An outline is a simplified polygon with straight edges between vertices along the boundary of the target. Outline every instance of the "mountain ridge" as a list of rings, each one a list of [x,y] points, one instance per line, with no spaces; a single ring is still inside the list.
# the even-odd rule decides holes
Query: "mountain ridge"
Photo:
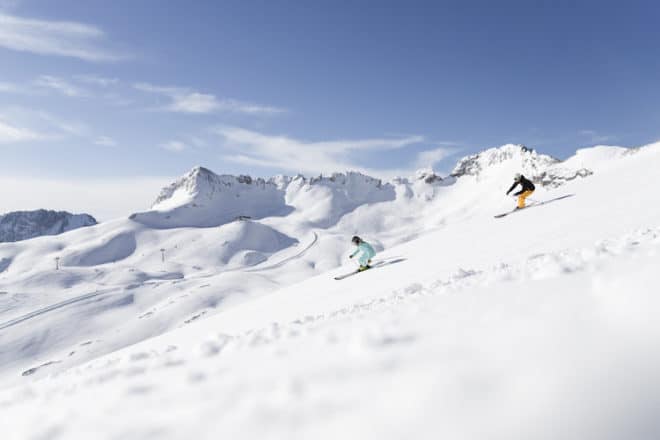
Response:
[[[26,240],[46,235],[56,235],[83,227],[93,226],[97,224],[96,219],[88,214],[74,214],[64,211],[59,211],[40,209],[29,211],[16,211],[0,215],[0,243],[5,242],[14,242]]]

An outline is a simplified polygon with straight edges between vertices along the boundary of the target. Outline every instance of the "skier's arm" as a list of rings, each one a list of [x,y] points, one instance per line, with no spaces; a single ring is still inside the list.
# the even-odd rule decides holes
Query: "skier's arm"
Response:
[[[518,182],[514,182],[513,184],[507,192],[506,194],[509,195],[511,191],[513,191],[516,186],[518,185]]]
[[[353,258],[354,257],[360,252],[360,248],[359,248],[349,256],[349,258]]]

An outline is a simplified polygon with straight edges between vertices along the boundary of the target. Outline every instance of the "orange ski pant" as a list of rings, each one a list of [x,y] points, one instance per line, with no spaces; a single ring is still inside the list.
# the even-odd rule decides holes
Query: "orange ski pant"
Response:
[[[518,208],[522,209],[523,207],[524,209],[525,205],[526,198],[530,196],[535,191],[526,191],[519,195],[518,200]]]

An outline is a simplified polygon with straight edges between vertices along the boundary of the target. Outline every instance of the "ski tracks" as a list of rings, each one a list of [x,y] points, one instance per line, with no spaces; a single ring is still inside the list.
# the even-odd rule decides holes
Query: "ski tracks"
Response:
[[[296,254],[292,256],[285,258],[278,262],[260,267],[256,267],[252,269],[243,270],[246,272],[257,272],[262,271],[269,270],[281,267],[290,262],[294,260],[302,258],[309,250],[317,244],[318,240],[318,234],[315,232],[313,232],[313,238],[311,242],[306,247]]]
[[[126,289],[122,287],[116,287],[97,291],[77,296],[33,311],[2,323],[0,323],[0,330],[6,329],[29,320],[70,305],[78,303],[107,294],[125,291]],[[318,234],[313,231],[313,240],[303,249],[294,255],[273,264],[246,270],[242,269],[235,269],[216,273],[208,276],[194,278],[204,278],[214,276],[224,272],[235,271],[256,272],[268,270],[281,267],[294,260],[301,258],[313,247],[318,243]]]

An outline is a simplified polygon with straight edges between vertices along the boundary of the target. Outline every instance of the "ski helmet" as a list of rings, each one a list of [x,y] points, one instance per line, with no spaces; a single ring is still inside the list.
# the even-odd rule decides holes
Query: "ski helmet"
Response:
[[[356,245],[361,243],[362,242],[361,238],[357,236],[353,236],[351,242],[352,240],[352,243],[356,244]]]
[[[514,181],[520,181],[522,177],[522,174],[518,173],[516,173],[514,177]]]

